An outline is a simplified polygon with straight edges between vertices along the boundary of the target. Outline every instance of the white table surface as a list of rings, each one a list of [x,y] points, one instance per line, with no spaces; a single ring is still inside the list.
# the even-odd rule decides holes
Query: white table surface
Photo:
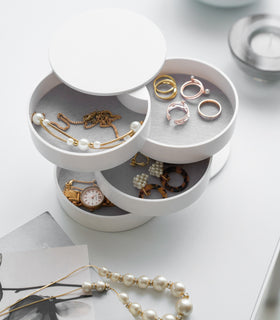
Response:
[[[279,0],[263,0],[252,6],[235,9],[220,9],[204,5],[192,0],[150,0],[134,1],[128,0],[78,1],[62,0],[58,1],[12,0],[2,4],[0,14],[0,33],[1,45],[0,55],[1,107],[2,113],[0,129],[1,137],[1,181],[0,188],[2,199],[0,234],[2,236],[46,210],[50,211],[75,244],[88,244],[92,263],[108,266],[112,270],[152,276],[163,274],[169,279],[183,281],[188,287],[194,303],[193,320],[213,319],[218,320],[244,320],[249,319],[280,233],[280,207],[279,194],[280,174],[279,168],[280,110],[280,83],[263,84],[249,78],[238,69],[230,54],[227,43],[228,29],[238,19],[252,13],[280,13]],[[183,56],[204,60],[222,69],[235,83],[240,99],[240,108],[237,126],[233,139],[231,157],[225,169],[212,182],[201,198],[189,208],[167,217],[157,218],[135,230],[113,234],[92,231],[77,224],[64,213],[57,202],[53,178],[54,166],[43,158],[34,147],[29,135],[27,123],[27,108],[29,97],[34,87],[50,70],[48,59],[48,47],[51,36],[64,20],[85,10],[110,6],[130,9],[143,14],[159,25],[167,41],[168,57]],[[97,304],[96,319],[133,319],[124,308],[109,296],[102,309]],[[164,297],[162,301],[158,295],[145,296],[140,293],[136,299],[146,308],[154,307],[160,315],[168,311],[174,313],[174,300]]]

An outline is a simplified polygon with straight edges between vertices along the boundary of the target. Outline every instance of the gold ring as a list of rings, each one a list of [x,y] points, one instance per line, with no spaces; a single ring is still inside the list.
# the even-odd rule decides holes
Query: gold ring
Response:
[[[168,100],[173,99],[177,94],[177,86],[174,78],[168,75],[161,75],[157,77],[156,77],[153,83],[154,90],[155,94],[159,99]],[[171,88],[164,90],[157,88],[162,84],[166,84],[171,86]],[[171,93],[171,94],[166,96],[158,94],[160,93],[163,94],[167,94]]]
[[[176,88],[176,84],[173,80],[167,79],[163,79],[156,83],[156,85],[155,90],[160,93],[166,93],[164,94],[174,91],[174,88]],[[164,90],[157,88],[162,84],[166,84],[171,85],[171,88],[167,89],[168,90]]]

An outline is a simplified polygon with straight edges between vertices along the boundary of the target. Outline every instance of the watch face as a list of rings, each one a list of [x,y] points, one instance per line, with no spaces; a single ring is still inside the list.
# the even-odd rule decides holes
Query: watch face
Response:
[[[84,206],[91,209],[100,205],[101,205],[104,200],[104,196],[100,189],[96,187],[86,187],[81,193],[81,202],[83,205]]]

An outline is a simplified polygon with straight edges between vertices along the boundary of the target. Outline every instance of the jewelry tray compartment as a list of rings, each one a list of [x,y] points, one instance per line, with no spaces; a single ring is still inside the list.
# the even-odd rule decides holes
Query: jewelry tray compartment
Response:
[[[68,200],[63,193],[65,183],[73,179],[89,181],[93,180],[95,178],[93,173],[78,172],[56,167],[55,170],[55,181],[59,203],[67,214],[75,221],[88,228],[100,231],[109,232],[117,232],[129,230],[138,227],[153,218],[151,216],[137,215],[127,212],[115,206],[113,207],[103,207],[93,211],[90,211],[83,207],[78,207]],[[83,184],[78,186],[83,187]]]
[[[148,92],[144,90],[144,99],[130,99],[128,104],[122,103],[117,96],[97,96],[85,94],[74,90],[62,83],[53,72],[45,78],[41,82],[36,88],[31,98],[29,106],[29,126],[32,138],[35,145],[41,154],[48,160],[58,166],[66,169],[87,172],[107,169],[123,163],[134,155],[144,144],[149,132],[150,122],[150,100]],[[32,122],[32,116],[34,112],[43,113],[46,119],[56,122],[65,127],[65,123],[57,120],[57,113],[63,113],[73,121],[81,121],[83,116],[91,113],[96,110],[100,111],[104,110],[108,110],[114,115],[120,115],[121,119],[113,119],[112,123],[117,129],[120,136],[125,134],[130,131],[130,124],[134,121],[143,122],[140,128],[131,138],[112,148],[106,149],[89,149],[86,151],[82,151],[76,146],[70,146],[66,143],[54,137],[44,129],[41,125],[37,125]],[[87,139],[91,142],[97,141],[106,142],[113,140],[116,136],[112,127],[100,127],[99,123],[91,129],[86,129],[81,125],[77,125],[71,124],[66,133],[79,140],[83,138]],[[68,139],[56,131],[52,129],[51,131],[62,138]],[[139,105],[139,112],[136,111]]]
[[[198,162],[180,165],[187,173],[189,177],[189,182],[187,186],[183,191],[177,192],[173,192],[167,191],[167,198],[162,198],[160,193],[156,190],[152,190],[151,195],[143,198],[139,198],[139,190],[133,186],[133,179],[137,174],[145,173],[149,175],[148,180],[147,184],[156,184],[161,185],[160,179],[149,174],[149,168],[155,161],[151,159],[149,164],[143,167],[139,166],[134,167],[130,165],[130,160],[114,168],[103,171],[94,172],[99,186],[105,196],[116,205],[126,211],[143,216],[159,216],[179,211],[189,206],[201,196],[207,186],[211,176],[211,170],[212,158],[208,158]],[[179,186],[184,181],[182,175],[175,173],[169,173],[170,180],[168,183],[172,186]],[[171,164],[164,164],[164,168],[175,166]]]
[[[162,100],[156,97],[153,86],[153,81],[147,85],[151,100],[151,123],[150,134],[143,147],[141,152],[154,159],[170,163],[190,163],[199,161],[208,158],[217,153],[230,141],[234,130],[235,122],[238,110],[238,97],[235,88],[226,75],[216,68],[204,62],[191,59],[179,58],[167,59],[159,75],[170,75],[175,78],[177,86],[177,96],[171,100]],[[191,75],[202,82],[205,88],[210,89],[210,95],[202,95],[198,98],[193,100],[185,100],[190,110],[190,118],[185,124],[174,126],[173,121],[182,117],[184,111],[176,110],[172,111],[170,123],[166,118],[166,111],[169,104],[173,102],[184,100],[180,93],[180,89],[183,83],[190,80]],[[197,109],[198,105],[201,101],[207,99],[213,99],[218,101],[222,107],[222,112],[219,118],[209,121],[202,119],[199,115]],[[124,102],[129,101],[129,98],[139,97],[143,94],[145,94],[145,90],[140,89],[127,95],[120,96],[119,99]],[[198,91],[198,87],[190,86],[183,91],[187,95],[192,95]],[[204,105],[205,112],[210,114],[214,110],[214,106]]]

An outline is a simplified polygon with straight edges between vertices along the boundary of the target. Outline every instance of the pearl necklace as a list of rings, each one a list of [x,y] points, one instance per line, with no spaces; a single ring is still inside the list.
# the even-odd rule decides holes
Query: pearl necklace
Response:
[[[34,113],[31,118],[32,121],[35,125],[40,126],[51,135],[60,141],[65,142],[68,146],[72,146],[77,147],[82,151],[87,151],[90,149],[109,149],[118,146],[133,137],[133,136],[141,127],[141,122],[137,121],[133,121],[130,125],[130,131],[110,141],[106,142],[101,142],[96,140],[92,142],[85,138],[77,139],[70,135],[65,132],[53,124],[52,125],[51,121],[45,118],[44,114],[40,113]],[[66,137],[65,139],[59,136],[49,129],[56,131],[62,135]]]
[[[18,306],[17,305],[29,297],[61,281],[66,279],[77,272],[87,268],[92,268],[96,270],[101,277],[106,278],[112,282],[116,282],[123,283],[125,286],[130,287],[134,285],[141,289],[146,289],[150,287],[159,292],[163,292],[168,288],[173,296],[179,299],[176,304],[176,315],[170,314],[166,314],[160,318],[155,311],[151,309],[149,309],[142,311],[142,307],[137,302],[131,302],[128,296],[125,292],[119,292],[112,287],[109,283],[101,280],[94,282],[90,282],[86,281],[82,283],[81,287],[75,289],[59,295],[60,296],[64,296],[82,289],[83,294],[90,295],[95,291],[97,292],[112,291],[116,294],[121,302],[135,318],[143,320],[181,320],[192,313],[193,306],[189,298],[189,294],[185,290],[185,286],[181,283],[168,281],[164,276],[157,276],[152,280],[145,276],[141,276],[137,278],[132,274],[128,273],[123,275],[119,273],[110,271],[105,267],[98,267],[94,265],[86,265],[88,266],[83,266],[73,271],[67,275],[40,288],[34,291],[11,305],[0,311],[0,317],[13,312],[47,300],[56,298],[57,296],[48,297],[31,303]]]
[[[169,281],[163,276],[157,276],[152,280],[145,276],[141,276],[137,278],[132,274],[129,273],[122,275],[116,272],[111,272],[105,267],[98,267],[97,270],[99,275],[115,282],[123,283],[125,286],[130,287],[134,285],[141,289],[145,289],[150,287],[159,292],[163,292],[168,288],[173,296],[179,299],[176,304],[177,315],[170,314],[166,314],[162,317],[158,317],[155,311],[151,309],[149,309],[142,311],[140,304],[130,301],[128,296],[125,292],[117,293],[119,299],[134,317],[139,317],[143,320],[180,320],[189,315],[192,311],[193,307],[188,294],[185,290],[185,286],[180,282],[173,282]],[[85,293],[90,292],[93,290],[100,291],[112,289],[109,284],[102,281],[97,282],[92,284],[87,282],[83,283],[82,287]]]

